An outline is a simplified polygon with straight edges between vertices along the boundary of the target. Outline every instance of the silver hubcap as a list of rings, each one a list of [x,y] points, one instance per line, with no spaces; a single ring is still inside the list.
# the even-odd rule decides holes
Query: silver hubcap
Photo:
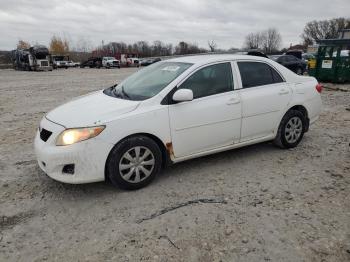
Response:
[[[285,137],[287,142],[290,143],[294,143],[298,140],[302,133],[302,122],[300,118],[298,117],[292,117],[288,122],[286,125],[285,130]]]
[[[126,181],[130,183],[138,183],[144,180],[149,176],[150,176],[154,168],[155,163],[155,159],[153,154],[148,148],[141,146],[137,146],[128,150],[121,158],[119,164],[119,171],[122,178]]]

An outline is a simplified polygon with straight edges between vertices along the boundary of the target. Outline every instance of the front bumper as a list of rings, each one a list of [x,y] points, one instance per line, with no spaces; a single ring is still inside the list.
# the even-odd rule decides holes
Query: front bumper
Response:
[[[113,67],[120,67],[120,64],[112,63],[114,64],[110,64],[106,66]]]
[[[76,184],[104,181],[105,177],[104,175],[106,159],[113,145],[100,140],[96,137],[91,139],[67,146],[57,146],[55,145],[57,137],[65,128],[48,120],[44,117],[40,124],[40,127],[50,131],[52,134],[45,143],[42,139],[41,140],[39,130],[36,135],[34,145],[39,167],[50,177],[54,179],[65,183]],[[68,174],[63,172],[63,166],[74,164],[74,174]]]
[[[52,71],[53,67],[52,69],[52,66],[38,66],[34,69],[37,71]]]

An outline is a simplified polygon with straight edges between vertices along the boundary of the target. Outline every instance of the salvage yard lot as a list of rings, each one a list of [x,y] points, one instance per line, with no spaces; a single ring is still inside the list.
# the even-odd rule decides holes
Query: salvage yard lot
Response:
[[[51,72],[24,72],[0,69],[0,261],[140,261],[348,261],[350,257],[350,153],[349,149],[350,119],[350,85],[328,85],[322,94],[324,109],[318,122],[312,126],[298,147],[290,150],[280,150],[269,142],[180,163],[167,169],[149,186],[137,191],[125,191],[116,189],[108,183],[98,183],[83,185],[66,185],[50,179],[38,168],[33,151],[33,139],[40,120],[46,112],[74,97],[109,86],[120,81],[138,69],[134,68],[122,69],[64,69]]]

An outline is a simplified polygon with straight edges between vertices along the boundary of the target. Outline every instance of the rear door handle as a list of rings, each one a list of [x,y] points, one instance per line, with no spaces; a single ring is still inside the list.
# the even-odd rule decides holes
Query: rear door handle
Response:
[[[240,103],[240,99],[238,98],[232,98],[225,104],[230,105],[239,104]]]
[[[282,89],[279,91],[279,95],[282,95],[290,93],[289,92],[289,90],[287,89]]]

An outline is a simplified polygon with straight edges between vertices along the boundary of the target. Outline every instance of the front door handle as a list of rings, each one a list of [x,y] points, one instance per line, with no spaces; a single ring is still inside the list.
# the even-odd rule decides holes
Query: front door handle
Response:
[[[225,104],[230,105],[239,104],[240,103],[240,99],[238,98],[232,98]]]
[[[279,91],[279,95],[284,95],[289,93],[289,90],[287,89],[282,89]]]

